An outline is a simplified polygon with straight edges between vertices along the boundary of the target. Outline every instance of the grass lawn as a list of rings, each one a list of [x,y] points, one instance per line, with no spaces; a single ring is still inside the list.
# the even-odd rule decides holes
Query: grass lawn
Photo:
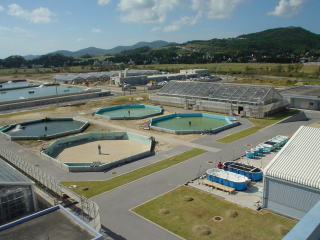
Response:
[[[141,178],[169,167],[182,162],[199,155],[204,153],[207,151],[200,149],[193,149],[177,155],[166,159],[132,171],[113,178],[103,181],[80,181],[66,182],[62,182],[65,186],[76,185],[78,186],[73,189],[76,193],[80,194],[86,197],[92,197],[101,193],[108,191]],[[88,191],[83,189],[88,188]]]
[[[267,240],[280,239],[297,223],[294,220],[263,210],[259,212],[246,208],[224,200],[211,194],[200,191],[190,187],[183,186],[179,188],[135,208],[134,212],[148,219],[180,236],[188,240],[210,240],[208,239],[223,240],[229,239],[236,240]],[[212,218],[216,216],[221,216],[223,220],[219,222],[215,222]]]
[[[248,136],[255,133],[261,129],[262,129],[277,122],[295,114],[299,111],[297,110],[287,110],[287,111],[273,115],[273,116],[262,119],[258,119],[250,118],[249,119],[254,125],[254,126],[238,132],[225,137],[217,140],[218,142],[225,143],[230,143]]]
[[[318,123],[313,123],[311,126],[311,127],[320,128],[320,122],[316,122]]]

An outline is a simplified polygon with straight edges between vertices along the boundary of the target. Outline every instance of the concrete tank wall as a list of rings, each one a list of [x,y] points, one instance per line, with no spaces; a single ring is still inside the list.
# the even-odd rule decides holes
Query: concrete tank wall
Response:
[[[55,97],[49,96],[51,97],[45,97],[37,99],[23,100],[17,102],[5,104],[0,104],[0,111],[3,111],[17,109],[28,108],[45,105],[60,103],[72,101],[102,97],[108,96],[112,94],[108,91],[103,91],[101,92],[97,92],[81,93],[70,95],[61,96]]]

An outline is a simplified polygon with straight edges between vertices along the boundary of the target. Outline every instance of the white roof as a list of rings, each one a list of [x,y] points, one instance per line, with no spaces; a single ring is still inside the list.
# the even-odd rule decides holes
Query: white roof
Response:
[[[265,175],[307,186],[314,188],[320,189],[320,128],[307,127],[302,125],[289,141],[267,166],[264,171]]]

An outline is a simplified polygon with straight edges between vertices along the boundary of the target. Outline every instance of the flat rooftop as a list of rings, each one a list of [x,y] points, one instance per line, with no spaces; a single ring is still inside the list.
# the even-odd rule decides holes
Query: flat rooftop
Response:
[[[87,229],[86,229],[65,213],[66,210],[58,209],[56,210],[23,222],[21,223],[14,224],[10,227],[2,231],[0,230],[0,239],[3,240],[45,240],[43,239],[58,240],[66,239],[71,240],[88,240],[95,239],[96,236]]]
[[[283,95],[296,95],[313,96],[320,96],[320,86],[313,86],[309,85],[311,86],[301,86],[288,89],[284,90],[280,92]]]

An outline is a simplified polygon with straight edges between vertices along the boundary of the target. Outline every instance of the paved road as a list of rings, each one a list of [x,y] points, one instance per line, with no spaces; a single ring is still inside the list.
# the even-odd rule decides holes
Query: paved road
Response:
[[[0,147],[19,154],[23,160],[51,176],[55,177],[56,181],[86,181],[103,180],[111,178],[131,171],[165,159],[176,155],[184,152],[191,149],[184,146],[179,146],[173,149],[159,153],[159,154],[152,156],[126,164],[111,170],[104,172],[81,172],[77,173],[67,172],[61,168],[56,165],[54,165],[52,161],[46,160],[31,152],[26,149],[20,145],[14,142],[10,141],[2,135],[0,134]]]
[[[242,126],[214,135],[205,136],[192,142],[191,144],[187,144],[183,141],[175,141],[176,139],[165,137],[160,140],[171,141],[181,146],[155,156],[120,167],[115,170],[118,174],[123,173],[150,163],[155,162],[197,146],[204,149],[210,149],[211,151],[171,167],[105,193],[103,193],[92,198],[100,205],[101,221],[110,231],[114,233],[115,239],[145,240],[154,239],[161,240],[180,239],[165,230],[137,216],[128,210],[175,188],[189,180],[193,179],[201,174],[208,168],[213,167],[212,163],[208,163],[210,160],[215,162],[232,160],[241,155],[246,149],[248,144],[255,145],[272,137],[279,134],[288,135],[292,134],[302,125],[308,125],[314,122],[320,122],[320,112],[306,112],[311,120],[306,122],[280,123],[262,130],[246,138],[233,143],[227,144],[218,143],[214,140],[251,125],[244,121]],[[112,172],[102,173],[86,173],[76,174],[68,173],[57,167],[53,166],[51,162],[42,160],[25,150],[19,145],[11,143],[0,137],[0,145],[10,148],[14,151],[19,152],[28,161],[54,176],[59,180],[102,179],[113,177]],[[145,136],[147,132],[143,132]]]
[[[313,119],[309,121],[286,123],[277,124],[262,130],[246,138],[233,143],[227,144],[218,143],[214,141],[218,136],[214,135],[210,136],[206,136],[195,141],[203,145],[208,145],[215,148],[219,148],[223,151],[216,153],[209,152],[188,160],[182,163],[145,177],[136,181],[120,187],[109,192],[103,193],[92,199],[97,202],[100,207],[102,223],[112,230],[126,239],[134,240],[155,239],[159,240],[172,239],[178,239],[176,236],[168,234],[168,232],[151,223],[140,218],[129,211],[132,208],[175,188],[176,187],[198,176],[213,165],[207,162],[210,160],[216,162],[221,160],[226,161],[232,160],[237,157],[243,154],[246,149],[248,144],[254,145],[270,138],[276,135],[292,135],[301,125],[305,125],[320,121],[320,113],[309,112],[307,115]]]
[[[206,160],[211,157],[212,153],[209,152],[164,170],[145,177],[113,190],[94,197],[93,199],[100,207],[100,212],[101,222],[114,232],[121,235],[123,238],[133,240],[151,240],[149,239],[163,240],[180,239],[175,236],[149,222],[142,219],[128,210],[140,204],[177,187],[189,180],[198,176],[199,170],[199,164],[204,169],[210,167]]]

